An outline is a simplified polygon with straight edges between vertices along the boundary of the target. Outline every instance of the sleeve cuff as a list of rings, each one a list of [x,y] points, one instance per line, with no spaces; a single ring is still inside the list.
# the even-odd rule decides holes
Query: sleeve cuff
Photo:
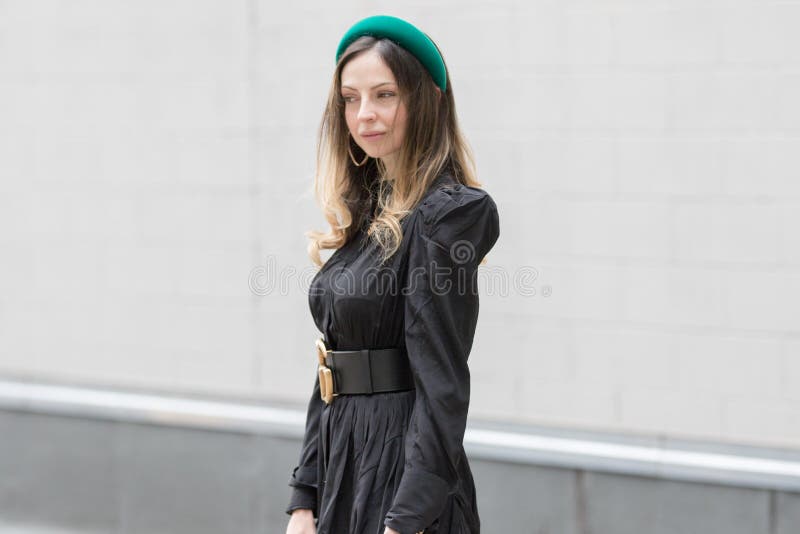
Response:
[[[315,466],[296,466],[293,470],[289,480],[289,484],[292,488],[289,504],[285,512],[290,515],[294,509],[304,508],[312,510],[316,519],[317,515],[317,496],[316,473]]]
[[[295,509],[310,509],[317,519],[316,502],[317,498],[316,493],[316,489],[305,486],[296,486],[292,488],[292,492],[288,507],[285,510],[290,516]]]
[[[441,514],[444,508],[449,492],[448,484],[440,477],[420,469],[411,469],[407,468],[404,472],[392,506],[384,520],[384,525],[389,527],[403,534],[415,534],[430,526]]]

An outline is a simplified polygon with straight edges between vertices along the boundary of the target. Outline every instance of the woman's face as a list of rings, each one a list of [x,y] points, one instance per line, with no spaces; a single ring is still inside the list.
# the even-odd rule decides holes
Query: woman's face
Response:
[[[392,168],[396,156],[405,136],[407,117],[406,108],[401,100],[398,87],[393,73],[374,50],[367,50],[348,62],[343,69],[341,79],[341,95],[345,102],[345,117],[348,128],[354,140],[370,157],[383,159],[388,168]]]

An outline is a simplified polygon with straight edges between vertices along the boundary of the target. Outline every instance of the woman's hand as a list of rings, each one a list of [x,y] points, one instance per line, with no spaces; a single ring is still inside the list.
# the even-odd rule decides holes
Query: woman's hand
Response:
[[[313,511],[309,509],[295,509],[292,513],[286,530],[286,534],[316,534],[316,527],[314,519]]]
[[[387,526],[385,529],[384,534],[399,534],[399,532]]]

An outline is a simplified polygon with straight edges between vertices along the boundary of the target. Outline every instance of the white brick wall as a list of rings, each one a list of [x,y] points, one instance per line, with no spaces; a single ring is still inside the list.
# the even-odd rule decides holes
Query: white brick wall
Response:
[[[800,1],[572,1],[393,3],[365,9],[359,3],[185,2],[87,2],[5,1],[0,11],[0,374],[307,400],[314,371],[313,328],[305,291],[310,273],[303,232],[322,223],[310,196],[315,137],[339,37],[351,22],[381,11],[414,20],[441,45],[450,68],[461,121],[476,152],[481,179],[501,207],[502,236],[488,260],[511,285],[509,292],[485,291],[472,362],[472,416],[800,447],[800,137]],[[248,274],[271,258],[287,285],[260,297],[248,290]],[[535,268],[534,296],[525,296],[512,282],[524,267]]]

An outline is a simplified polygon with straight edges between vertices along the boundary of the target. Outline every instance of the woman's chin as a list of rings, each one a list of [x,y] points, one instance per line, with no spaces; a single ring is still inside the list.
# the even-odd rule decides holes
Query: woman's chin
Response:
[[[375,159],[379,159],[383,158],[384,154],[383,152],[377,151],[367,151],[369,152],[365,152],[370,156],[368,157]]]

